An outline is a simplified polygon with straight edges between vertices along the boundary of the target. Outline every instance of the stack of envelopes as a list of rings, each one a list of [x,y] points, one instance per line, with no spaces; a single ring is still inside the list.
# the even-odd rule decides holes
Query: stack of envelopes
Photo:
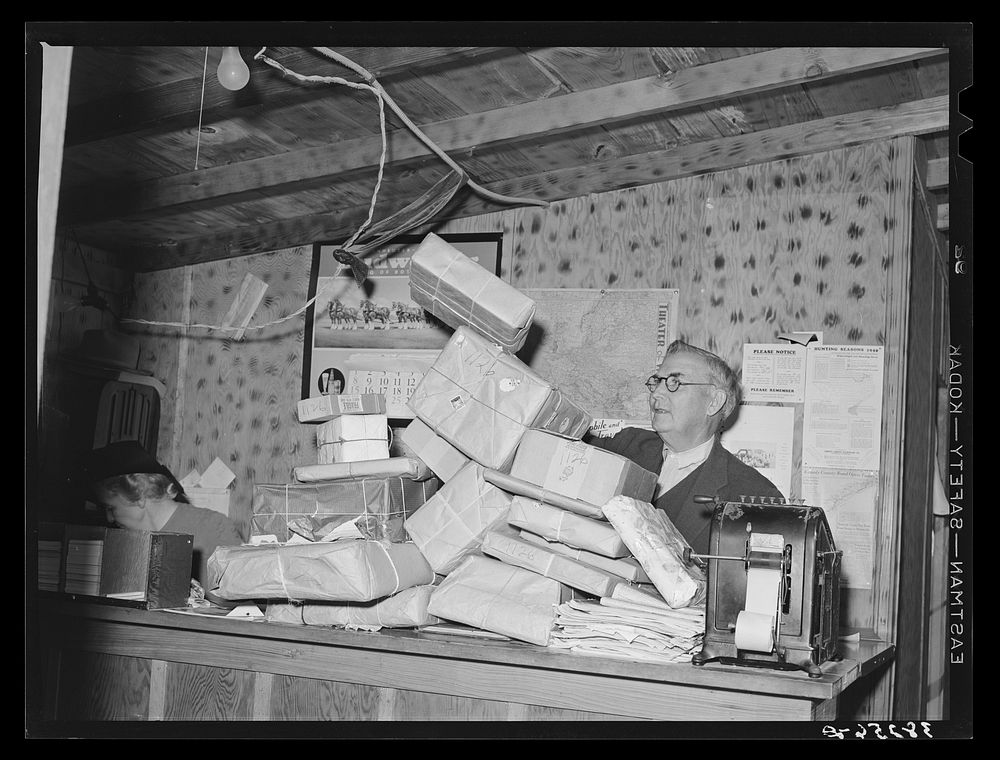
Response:
[[[550,638],[548,646],[586,655],[614,657],[664,663],[690,662],[693,655],[700,650],[705,628],[704,606],[673,609],[664,603],[642,604],[603,596],[599,601],[573,599],[560,605],[557,611],[556,627]]]

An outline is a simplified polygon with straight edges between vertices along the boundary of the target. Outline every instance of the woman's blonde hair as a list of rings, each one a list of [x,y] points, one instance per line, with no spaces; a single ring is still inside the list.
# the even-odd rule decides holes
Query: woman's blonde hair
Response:
[[[102,499],[107,496],[120,496],[131,502],[138,503],[148,499],[156,501],[167,498],[176,499],[180,493],[172,479],[165,475],[154,473],[130,473],[104,479],[95,483],[93,487],[96,496]],[[180,500],[185,500],[182,494]]]

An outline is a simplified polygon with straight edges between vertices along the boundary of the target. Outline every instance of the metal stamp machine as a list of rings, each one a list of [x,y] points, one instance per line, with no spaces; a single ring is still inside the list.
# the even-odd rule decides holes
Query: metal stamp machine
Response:
[[[837,551],[824,511],[819,507],[788,504],[781,500],[741,496],[739,501],[718,502],[710,497],[697,497],[703,503],[716,502],[711,525],[709,555],[691,555],[708,561],[705,635],[702,650],[691,659],[696,666],[715,661],[724,663],[789,670],[806,670],[811,677],[820,677],[822,662],[840,659],[837,648],[839,620],[841,551]]]

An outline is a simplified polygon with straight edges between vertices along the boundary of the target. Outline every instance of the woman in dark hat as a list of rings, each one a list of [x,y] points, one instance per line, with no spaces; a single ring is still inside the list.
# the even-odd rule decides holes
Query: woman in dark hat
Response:
[[[209,592],[215,581],[208,577],[207,560],[218,546],[241,545],[242,541],[233,523],[226,517],[216,512],[190,504],[181,485],[169,470],[161,464],[136,441],[121,441],[89,452],[82,463],[81,474],[97,504],[105,509],[109,523],[125,529],[182,533],[193,536],[192,576]]]

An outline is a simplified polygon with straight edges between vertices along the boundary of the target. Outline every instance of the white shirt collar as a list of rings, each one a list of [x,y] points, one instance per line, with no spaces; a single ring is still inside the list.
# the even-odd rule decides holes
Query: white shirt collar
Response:
[[[678,452],[672,452],[664,445],[664,460],[672,456],[678,469],[688,469],[695,465],[699,465],[707,459],[715,442],[714,436],[699,445],[684,451]]]

